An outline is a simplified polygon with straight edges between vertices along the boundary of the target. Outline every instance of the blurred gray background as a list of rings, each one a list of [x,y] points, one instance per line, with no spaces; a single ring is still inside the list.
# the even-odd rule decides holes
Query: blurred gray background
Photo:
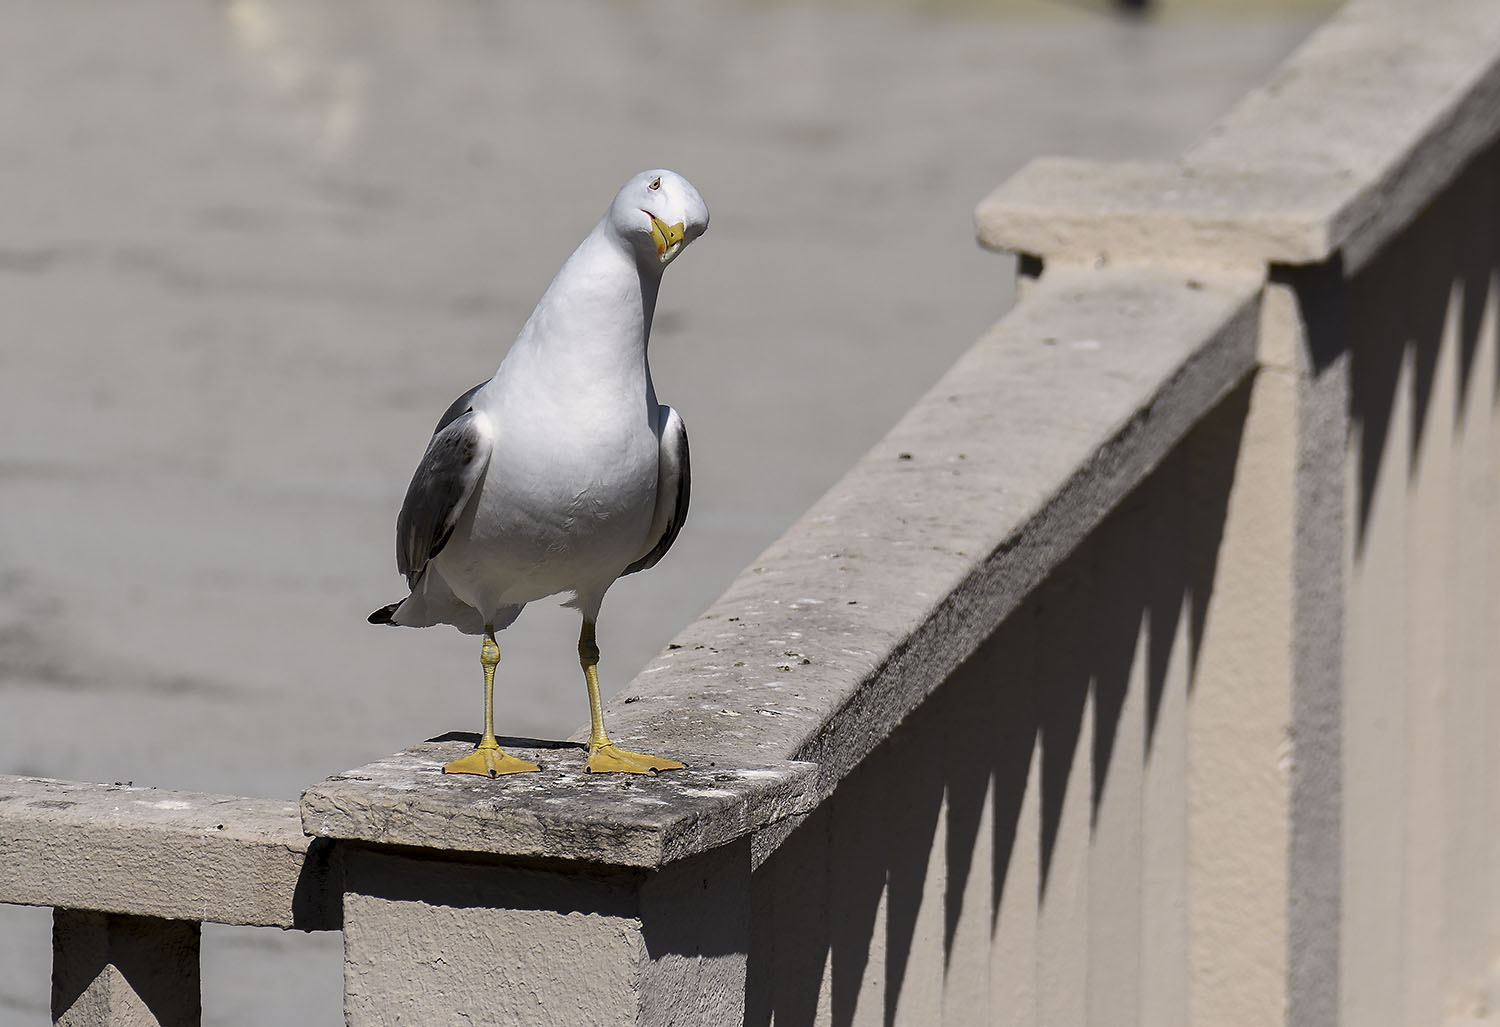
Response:
[[[712,229],[667,272],[652,338],[658,394],[683,412],[693,442],[694,496],[686,531],[660,567],[617,584],[600,618],[604,691],[615,692],[869,446],[1011,302],[1012,261],[974,246],[970,211],[984,194],[1036,154],[1161,158],[1183,147],[1309,33],[1329,3],[1167,5],[1150,18],[1120,18],[1090,3],[555,2],[503,4],[456,0],[154,0],[139,4],[5,2],[0,18],[0,772],[277,797],[435,734],[478,728],[481,693],[476,642],[447,629],[374,629],[364,615],[405,592],[393,562],[395,511],[436,417],[456,394],[489,375],[552,274],[633,171],[663,165],[688,175],[712,207]],[[340,1023],[340,937],[206,927],[204,945],[205,1024]],[[563,738],[588,721],[572,612],[538,604],[503,635],[496,713],[500,733]],[[50,911],[0,907],[0,1025],[47,1024]]]

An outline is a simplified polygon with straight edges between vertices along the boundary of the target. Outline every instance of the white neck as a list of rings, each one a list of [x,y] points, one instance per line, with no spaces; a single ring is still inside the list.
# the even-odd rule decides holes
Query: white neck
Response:
[[[585,391],[594,383],[651,391],[647,347],[660,280],[660,268],[640,267],[629,247],[611,230],[606,216],[568,258],[520,332],[496,377],[540,375]],[[532,380],[528,383],[539,386],[545,383]]]

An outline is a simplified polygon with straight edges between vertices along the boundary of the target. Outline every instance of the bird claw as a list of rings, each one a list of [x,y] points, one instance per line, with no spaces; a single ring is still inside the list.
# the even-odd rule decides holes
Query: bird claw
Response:
[[[679,761],[621,749],[611,742],[591,749],[586,765],[587,773],[614,773],[655,774],[666,770],[685,769],[685,765]]]

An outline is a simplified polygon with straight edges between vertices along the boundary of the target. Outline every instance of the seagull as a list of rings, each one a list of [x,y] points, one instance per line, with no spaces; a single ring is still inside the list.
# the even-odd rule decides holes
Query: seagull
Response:
[[[690,477],[687,433],[680,414],[657,400],[649,368],[648,343],[662,272],[708,226],[709,212],[696,187],[670,170],[637,173],[620,189],[603,217],[562,266],[491,378],[460,396],[441,417],[409,485],[396,525],[397,569],[405,575],[410,595],[369,615],[370,623],[417,627],[446,623],[466,634],[480,635],[485,692],[485,728],[475,751],[443,766],[445,773],[491,775],[538,771],[536,764],[502,752],[492,728],[494,676],[501,654],[494,634],[513,623],[526,603],[560,594],[583,616],[578,648],[592,717],[586,769],[590,772],[655,773],[684,767],[680,761],[619,749],[605,733],[598,685],[596,623],[605,593],[618,577],[654,567],[674,543],[687,515]]]

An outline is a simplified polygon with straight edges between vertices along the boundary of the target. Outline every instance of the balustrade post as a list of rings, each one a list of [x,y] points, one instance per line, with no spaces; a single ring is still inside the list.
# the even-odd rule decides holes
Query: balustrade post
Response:
[[[689,767],[656,777],[584,774],[582,747],[531,748],[507,743],[506,750],[542,766],[542,772],[495,779],[442,773],[443,764],[471,748],[472,742],[439,739],[328,780],[303,792],[302,819],[309,834],[338,841],[344,853],[345,1014],[350,1027],[419,1024],[717,1025],[743,1023],[750,939],[752,854],[757,830],[807,812],[817,766],[799,762],[740,763],[720,756],[684,757]]]
[[[59,908],[54,911],[53,946],[52,1017],[58,1027],[197,1027],[201,1020],[201,996],[199,956],[201,925],[197,922]]]
[[[376,1027],[413,1023],[565,1023],[575,1027],[598,1025],[734,1024],[743,1022],[749,927],[750,857],[747,839],[651,872],[604,867],[540,868],[450,859],[421,859],[371,848],[350,852],[345,900],[345,1014],[348,1027]]]

